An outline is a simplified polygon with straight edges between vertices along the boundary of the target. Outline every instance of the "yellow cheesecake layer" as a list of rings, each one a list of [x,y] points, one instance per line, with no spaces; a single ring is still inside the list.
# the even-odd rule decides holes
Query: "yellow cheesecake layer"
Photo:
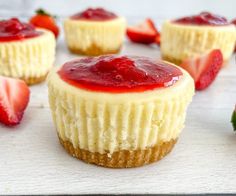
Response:
[[[172,86],[167,88],[160,88],[139,93],[120,93],[120,94],[96,92],[84,90],[73,86],[67,83],[60,78],[55,69],[53,69],[48,76],[49,100],[53,118],[58,133],[60,138],[73,144],[74,148],[78,148],[94,152],[104,153],[107,152],[111,153],[122,150],[140,150],[156,146],[165,142],[177,139],[184,126],[185,116],[187,107],[191,100],[194,93],[194,84],[193,80],[187,72],[182,70],[184,74],[179,81]]]
[[[220,26],[209,26],[189,25],[177,24],[169,21],[165,21],[162,27],[161,38],[161,52],[164,59],[180,63],[187,58],[194,57],[208,52],[213,49],[221,49],[225,61],[229,60],[229,59],[233,52],[236,40],[236,29],[234,25]]]
[[[44,78],[49,71],[53,65],[54,60],[55,56],[55,40],[54,36],[50,31],[38,29],[44,33],[34,38],[28,38],[23,40],[6,42],[0,42],[0,75],[3,75],[23,79],[27,81],[36,80],[40,78]]]
[[[64,21],[65,36],[68,47],[72,52],[90,55],[95,55],[111,53],[115,53],[119,51],[122,45],[126,29],[126,23],[125,18],[121,17],[112,20],[104,21],[96,21],[78,20],[74,20],[69,18]]]

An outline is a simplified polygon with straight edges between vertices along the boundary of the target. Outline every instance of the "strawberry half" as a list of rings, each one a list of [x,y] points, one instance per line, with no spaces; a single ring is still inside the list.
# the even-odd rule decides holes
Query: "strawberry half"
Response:
[[[130,40],[137,43],[148,44],[154,43],[157,35],[158,35],[158,32],[152,20],[148,18],[143,22],[135,26],[128,27],[127,30],[127,35]]]
[[[188,59],[184,61],[183,62],[180,66],[182,67],[189,72],[189,73],[193,78],[195,82],[195,86],[196,90],[202,90],[206,88],[213,82],[221,68],[223,64],[223,56],[221,51],[217,49],[215,49],[206,55],[195,58]]]
[[[58,37],[59,33],[59,27],[57,25],[55,20],[53,16],[52,16],[48,13],[41,9],[39,9],[36,11],[36,15],[35,15],[31,18],[29,22],[36,27],[44,28],[54,33],[56,39]]]
[[[28,87],[24,81],[17,79],[16,79],[0,76],[0,122],[8,126],[11,126],[19,124],[22,118],[29,101],[30,92]]]

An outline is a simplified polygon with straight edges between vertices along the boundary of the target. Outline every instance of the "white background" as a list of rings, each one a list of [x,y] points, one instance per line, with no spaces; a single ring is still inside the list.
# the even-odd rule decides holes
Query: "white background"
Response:
[[[19,16],[23,16],[27,17],[33,14],[34,10],[40,7],[44,8],[49,11],[56,15],[64,17],[73,14],[86,8],[91,6],[94,7],[100,6],[116,12],[116,13],[127,17],[130,21],[147,17],[151,17],[155,19],[163,19],[172,18],[176,17],[189,15],[197,13],[201,11],[209,11],[225,16],[230,19],[236,17],[236,1],[234,0],[160,0],[94,0],[0,0],[0,17]]]

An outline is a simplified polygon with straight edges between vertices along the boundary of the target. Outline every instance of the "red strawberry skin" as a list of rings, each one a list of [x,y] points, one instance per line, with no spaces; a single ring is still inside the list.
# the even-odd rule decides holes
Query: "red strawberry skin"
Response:
[[[16,79],[0,76],[0,122],[8,126],[13,126],[19,124],[23,116],[25,110],[28,104],[30,95],[30,91],[28,87],[24,81],[17,79]]]
[[[196,58],[186,59],[180,66],[182,67],[189,72],[189,73],[193,78],[195,82],[195,89],[198,90],[203,90],[207,88],[215,79],[223,64],[223,56],[221,50],[216,49],[214,50],[213,50],[207,54]]]
[[[153,43],[155,39],[155,35],[151,34],[149,34],[138,32],[138,33],[133,30],[132,28],[128,28],[127,31],[127,35],[132,42],[145,44],[149,44]]]
[[[219,50],[213,50],[209,55],[209,56],[206,63],[206,69],[204,70],[203,71],[199,78],[195,83],[195,86],[196,90],[202,90],[208,87],[215,79],[223,64],[223,56],[221,51]]]
[[[146,19],[144,22],[138,25],[130,27],[127,28],[127,35],[128,37],[132,42],[144,44],[150,44],[155,42],[156,37],[158,33],[158,32],[152,20],[150,19]]]
[[[155,42],[159,47],[161,43],[161,36],[159,32],[156,36],[155,41]]]

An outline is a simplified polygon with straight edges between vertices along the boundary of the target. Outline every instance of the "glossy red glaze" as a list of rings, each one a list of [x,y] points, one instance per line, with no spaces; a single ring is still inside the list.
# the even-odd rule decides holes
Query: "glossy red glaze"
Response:
[[[173,21],[173,22],[178,23],[184,24],[197,25],[207,25],[216,26],[229,25],[229,23],[225,17],[220,16],[207,12],[202,12],[198,15],[197,15],[186,17],[181,18]]]
[[[58,72],[59,76],[65,81],[74,86],[88,90],[104,92],[118,93],[135,92],[140,92],[157,88],[172,86],[176,82],[177,82],[182,74],[180,69],[172,65],[165,62],[161,61],[154,60],[146,57],[130,56],[123,56],[106,55],[98,57],[89,57],[72,61],[64,64]]]
[[[117,15],[102,8],[88,8],[88,9],[82,12],[76,14],[72,16],[71,15],[71,19],[80,20],[84,20],[101,21],[110,20],[118,17],[117,16]]]
[[[21,22],[16,18],[12,18],[8,20],[1,20],[0,23],[0,42],[11,41],[21,40],[26,38],[30,38],[38,36],[42,33],[38,31],[37,32],[33,25],[27,23],[23,23]]]

